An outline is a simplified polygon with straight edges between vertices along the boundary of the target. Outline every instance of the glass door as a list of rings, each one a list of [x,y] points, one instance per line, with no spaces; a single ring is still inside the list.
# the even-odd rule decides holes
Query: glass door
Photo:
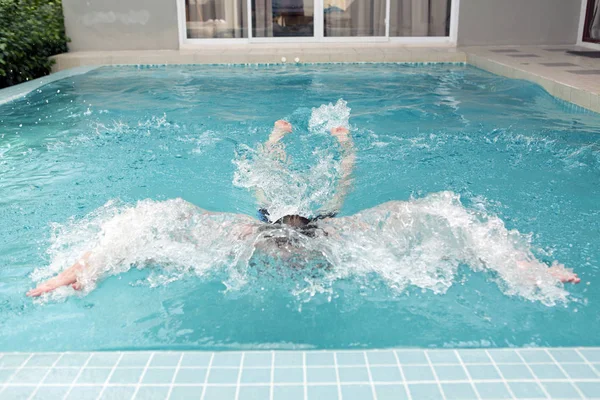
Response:
[[[372,42],[443,43],[447,44],[456,39],[456,29],[458,6],[451,0],[177,0],[180,25],[180,40],[185,44],[198,44],[210,42],[254,43],[277,42]],[[600,41],[600,0],[589,0],[589,6],[586,33],[591,41]]]
[[[314,0],[251,0],[252,14],[252,38],[302,37],[313,37],[315,33],[314,20],[314,16],[315,7]]]
[[[186,39],[219,39],[248,38],[248,33],[247,5],[246,0],[215,0],[211,1],[201,0],[185,0],[186,26]]]
[[[386,0],[323,0],[323,5],[324,37],[386,37],[386,17],[387,7]]]
[[[444,37],[449,36],[450,29],[451,9],[451,0],[391,0],[390,9],[390,16],[389,37]]]

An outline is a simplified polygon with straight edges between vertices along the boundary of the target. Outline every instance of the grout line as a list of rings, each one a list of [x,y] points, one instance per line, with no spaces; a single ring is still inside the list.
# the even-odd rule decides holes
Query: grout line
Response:
[[[94,355],[96,353],[91,353],[85,362],[80,368],[79,371],[71,383],[70,386],[63,399],[67,399],[67,398],[71,392],[77,381],[81,375],[83,371],[87,366]]]
[[[365,360],[365,364],[366,366],[369,379],[369,381],[373,397],[374,400],[377,400],[377,396],[375,388],[373,381],[370,367],[369,362],[366,351],[363,351],[363,356]]]
[[[579,350],[580,349],[574,348],[575,352],[584,360],[585,364],[587,364],[592,370],[596,375],[600,377],[600,375],[596,370],[592,364]]]
[[[271,350],[271,361],[270,380],[270,392],[269,396],[270,400],[273,400],[274,396],[274,378],[275,358],[275,352]]]
[[[342,400],[341,385],[340,381],[338,364],[337,359],[337,352],[334,352],[333,354],[334,360],[334,364],[336,376],[336,382],[338,394],[338,399],[341,400]]]
[[[64,355],[66,353],[61,353],[59,356],[52,364],[48,369],[48,370],[44,375],[38,384],[38,385],[29,398],[30,400],[33,399],[39,390],[42,384],[50,373],[51,371],[54,367]]]
[[[184,356],[184,352],[182,352],[179,359],[173,375],[166,399],[169,400],[174,387],[175,381],[181,367],[181,364]]]
[[[5,381],[5,386],[11,385],[9,384],[10,380],[20,372],[23,368],[35,354],[36,353],[31,353],[20,365],[14,372],[11,376],[9,380],[8,378],[6,383]]]
[[[79,384],[60,383],[56,384],[45,384],[41,387],[89,387],[91,386],[96,387],[101,384],[95,383],[83,383]],[[205,386],[210,387],[236,387],[237,383],[234,382],[230,383],[210,383]],[[322,382],[308,382],[306,386],[332,386],[337,384],[337,382],[330,382],[324,381]],[[470,384],[469,380],[440,380],[440,384]],[[107,387],[137,387],[137,383],[108,383]],[[11,383],[5,385],[8,387],[37,387],[37,384],[29,383]],[[162,387],[169,388],[171,383],[146,383],[141,386],[148,387]],[[243,383],[239,386],[270,387],[270,383],[262,382],[260,383]],[[541,382],[554,383],[568,383],[575,382],[567,379],[549,379]],[[351,381],[342,383],[345,385],[360,385],[365,386],[371,383],[367,381]],[[278,382],[276,386],[300,386],[302,383],[294,382]],[[436,384],[435,380],[424,380],[422,381],[410,381],[410,384]],[[397,385],[403,383],[400,381],[387,381],[383,382],[377,382],[377,385]],[[599,383],[599,379],[577,379],[576,382],[584,383]],[[515,379],[510,382],[527,383],[535,383],[536,379]],[[204,386],[202,383],[191,383],[187,384],[181,383],[176,385],[177,387],[181,386],[192,387]],[[502,380],[497,379],[495,380],[479,380],[474,382],[481,383],[503,383]]]
[[[408,400],[412,400],[412,396],[409,389],[408,384],[405,377],[404,372],[397,354],[396,351],[393,351],[394,356],[396,360],[397,366],[399,369],[402,380],[404,385],[405,391],[407,395]]]
[[[306,352],[303,351],[302,353],[303,363],[303,383],[304,389],[303,387],[304,400],[308,400],[307,387],[307,371],[306,356]]]
[[[100,400],[105,391],[110,379],[113,375],[115,370],[120,362],[124,355],[124,353],[120,353],[120,354],[117,360],[111,370],[105,381],[101,390],[98,396],[97,395],[97,400]]]
[[[153,351],[150,356],[139,379],[138,380],[138,384],[137,382],[136,388],[132,396],[132,399],[136,397],[143,379],[149,366],[150,365],[155,353]]]
[[[510,394],[512,399],[516,399],[516,397],[505,378],[501,371],[498,367],[495,361],[486,348],[485,350],[484,350],[490,360],[491,360],[492,364],[501,378],[502,378],[502,381]]]
[[[204,400],[205,395],[206,393],[206,389],[208,384],[208,380],[212,365],[214,358],[214,353],[211,353],[211,355],[207,369],[205,379],[201,396],[201,399],[199,400]]]
[[[457,350],[454,350],[454,353],[460,362],[460,364],[465,372],[476,395],[478,400],[481,400],[481,396],[474,383],[471,375],[464,363]]]
[[[429,364],[429,366],[432,371],[439,390],[441,394],[443,400],[446,400],[445,394],[442,387],[440,382],[436,371],[431,361],[427,351],[423,351],[423,352]]]
[[[245,352],[242,352],[241,358],[240,361],[239,370],[237,380],[235,396],[235,400],[238,400],[239,398],[240,387],[241,379],[243,368],[244,360],[245,356]]]
[[[554,362],[554,363],[569,380],[569,384],[570,383],[572,387],[574,387],[576,391],[581,397],[583,399],[586,397],[580,390],[576,384],[572,381],[569,375],[563,368],[561,365],[555,358],[548,350],[549,349],[544,349],[545,351],[550,357]]]
[[[552,398],[547,391],[546,388],[542,385],[537,376],[520,353],[518,349],[514,352],[521,358],[526,367],[534,378],[539,387],[541,388],[546,398],[550,399]]]
[[[469,363],[462,363],[466,366],[493,366],[492,362],[467,362]],[[585,361],[574,362],[574,361],[562,362],[563,365],[586,364],[593,365]],[[496,365],[523,365],[523,363],[515,362],[496,362]],[[459,363],[436,363],[435,366],[459,366],[463,364]],[[385,367],[396,366],[395,362],[390,364],[370,364],[371,367]],[[364,368],[364,364],[343,364],[347,368]],[[532,362],[528,365],[556,365],[552,362]],[[333,364],[328,365],[311,365],[311,368],[334,368]],[[299,367],[296,365],[282,365],[277,367],[280,369],[292,369]],[[270,366],[259,366],[248,366],[246,369],[270,369]],[[148,369],[173,369],[173,366],[153,366]],[[119,369],[139,369],[140,366],[131,365],[133,366],[118,366]],[[416,363],[404,364],[411,367],[424,366],[429,366],[429,364]],[[235,366],[219,366],[212,369],[239,369]],[[57,366],[53,369],[73,369],[79,367],[67,366]],[[199,366],[195,366],[181,366],[181,369],[187,369],[206,368]],[[98,366],[93,369],[112,369],[113,367]],[[43,367],[25,367],[20,368],[24,370],[43,368]],[[12,367],[0,367],[0,370],[10,370],[15,369]],[[72,353],[65,353],[63,354],[74,354]]]

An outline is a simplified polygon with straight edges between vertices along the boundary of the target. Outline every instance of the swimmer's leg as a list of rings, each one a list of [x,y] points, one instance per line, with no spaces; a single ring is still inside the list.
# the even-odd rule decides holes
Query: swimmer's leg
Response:
[[[40,284],[34,289],[28,291],[26,295],[29,297],[38,297],[45,293],[50,292],[60,287],[70,285],[76,290],[81,290],[81,285],[77,282],[77,278],[88,262],[91,252],[86,252],[77,262],[56,276]]]
[[[336,192],[331,199],[320,211],[324,214],[339,212],[347,195],[351,188],[352,180],[352,174],[356,160],[356,156],[353,141],[347,128],[343,127],[336,127],[331,130],[331,135],[337,139],[341,147],[341,151],[342,157],[340,165],[341,169],[341,174]]]
[[[280,142],[284,137],[286,135],[292,132],[292,125],[288,122],[284,120],[279,120],[274,123],[273,129],[268,139],[264,144],[263,147],[265,155],[278,162],[285,163],[287,159],[287,156],[284,144]],[[266,195],[260,187],[255,188],[255,197],[262,208],[268,205],[268,200]]]

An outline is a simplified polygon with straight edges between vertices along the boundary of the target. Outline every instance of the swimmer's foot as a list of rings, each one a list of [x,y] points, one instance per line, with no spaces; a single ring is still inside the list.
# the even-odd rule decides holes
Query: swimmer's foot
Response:
[[[348,137],[349,131],[347,128],[341,126],[340,127],[332,128],[331,131],[332,136],[336,137],[340,143],[343,143],[349,140],[349,135]]]

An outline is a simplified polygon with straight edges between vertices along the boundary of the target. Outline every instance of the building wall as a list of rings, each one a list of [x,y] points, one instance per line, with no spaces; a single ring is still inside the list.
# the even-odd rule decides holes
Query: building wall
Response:
[[[458,45],[465,45],[539,44],[576,44],[580,12],[581,0],[461,0],[460,9],[458,35]]]
[[[177,11],[175,0],[63,0],[63,4],[67,34],[71,39],[69,46],[70,51],[175,49],[179,48],[178,39]],[[577,38],[581,0],[461,0],[458,35],[458,45],[539,44],[575,44]]]
[[[70,51],[113,50],[134,50],[175,49],[179,48],[178,39],[177,8],[175,0],[62,0],[65,21],[66,33],[71,39],[69,46]]]

